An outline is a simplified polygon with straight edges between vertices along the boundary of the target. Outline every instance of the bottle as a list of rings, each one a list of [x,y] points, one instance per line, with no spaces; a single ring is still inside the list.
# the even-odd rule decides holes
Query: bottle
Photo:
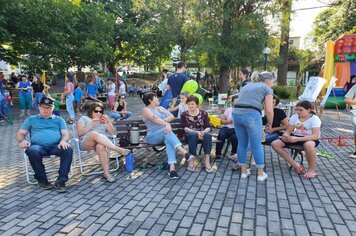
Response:
[[[130,152],[125,158],[125,168],[127,172],[132,172],[134,168],[134,157],[133,152]]]
[[[130,143],[133,145],[138,145],[140,142],[140,137],[139,124],[137,122],[133,122],[131,126],[130,133]]]

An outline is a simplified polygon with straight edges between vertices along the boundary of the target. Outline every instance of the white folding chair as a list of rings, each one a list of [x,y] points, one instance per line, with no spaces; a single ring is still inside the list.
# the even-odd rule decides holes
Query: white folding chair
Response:
[[[25,169],[26,179],[29,184],[37,184],[37,181],[32,180],[31,176],[32,176],[35,174],[33,170],[31,170],[32,168],[29,161],[29,158],[25,152],[24,150],[24,157]],[[58,174],[59,168],[59,164],[57,168],[56,168],[52,166],[46,170],[47,177],[49,175],[57,172]],[[52,156],[45,156],[44,159],[49,159],[53,162],[54,161],[53,159],[57,156],[53,155],[50,155]],[[73,169],[71,165],[71,167],[68,176],[69,180],[71,178],[73,174]],[[50,182],[55,182],[57,178],[55,177],[47,179]],[[46,162],[47,161],[42,160],[45,162]],[[45,165],[47,163],[44,163],[44,164]]]
[[[92,157],[91,153],[95,153],[95,151],[89,151],[81,150],[80,145],[80,141],[77,134],[77,125],[75,122],[72,127],[73,127],[73,139],[75,147],[76,152],[78,157],[78,162],[81,174],[86,176],[102,174],[103,173],[102,169],[101,171],[93,171],[94,166],[102,165],[98,162],[95,163],[87,161],[84,164],[84,159],[88,159]],[[115,152],[113,152],[113,159],[115,159],[115,165],[113,168],[109,169],[110,172],[117,171],[119,168],[119,155]],[[113,135],[109,137],[112,141],[113,144],[116,145],[116,135]],[[110,160],[111,158],[111,152],[109,151]],[[91,171],[87,169],[91,169],[88,167],[93,167]]]

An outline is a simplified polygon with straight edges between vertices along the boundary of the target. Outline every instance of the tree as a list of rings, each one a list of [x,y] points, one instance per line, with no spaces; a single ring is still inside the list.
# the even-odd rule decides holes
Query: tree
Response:
[[[201,9],[200,16],[200,21],[202,28],[198,31],[201,32],[200,40],[196,48],[200,53],[200,58],[207,59],[201,64],[213,68],[220,76],[218,84],[218,88],[220,92],[227,92],[230,86],[229,72],[233,68],[240,66],[255,65],[255,61],[257,61],[261,58],[263,49],[267,41],[268,34],[266,29],[266,25],[263,20],[264,14],[263,10],[265,5],[268,1],[258,1],[254,0],[246,1],[227,0],[217,3],[211,0],[206,2],[202,2],[199,9]]]
[[[318,50],[318,57],[324,57],[325,49],[325,42],[329,40],[335,40],[341,36],[341,35],[349,33],[349,34],[356,33],[356,1],[336,1],[332,4],[333,6],[325,10],[318,15],[315,19],[313,25],[314,25],[312,33],[313,42]]]
[[[281,36],[281,42],[279,51],[278,70],[277,77],[277,81],[279,85],[287,85],[287,81],[288,63],[287,63],[289,44],[289,40],[290,24],[291,20],[292,4],[292,0],[277,0],[276,5],[278,6],[282,13],[280,23],[281,21],[281,33],[280,38]]]

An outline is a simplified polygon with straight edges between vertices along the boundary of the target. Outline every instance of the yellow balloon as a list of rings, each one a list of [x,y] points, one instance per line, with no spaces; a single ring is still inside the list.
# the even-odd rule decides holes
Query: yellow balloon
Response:
[[[181,92],[189,92],[191,94],[195,93],[198,89],[198,83],[196,81],[192,80],[187,80],[189,81],[185,82],[182,88]]]

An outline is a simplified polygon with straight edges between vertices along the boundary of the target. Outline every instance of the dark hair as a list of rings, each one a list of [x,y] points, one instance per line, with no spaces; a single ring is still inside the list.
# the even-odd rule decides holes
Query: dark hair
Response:
[[[150,105],[150,104],[154,97],[157,97],[156,93],[150,92],[148,92],[144,94],[142,99],[143,101],[146,106]]]
[[[192,95],[191,95],[187,98],[187,102],[185,103],[194,102],[197,104],[195,105],[199,105],[199,100],[196,96]]]
[[[179,69],[183,67],[187,67],[185,62],[179,62],[177,65],[178,70]]]
[[[104,107],[102,103],[96,102],[94,102],[90,104],[87,114],[88,117],[93,118],[92,115],[92,114],[95,109],[95,108],[100,107],[104,113]]]
[[[313,106],[311,102],[304,100],[305,101],[301,101],[295,105],[297,106],[295,107],[301,107],[307,110],[310,109],[310,113],[314,115],[316,115],[316,114],[313,110]]]
[[[163,69],[162,71],[163,73],[167,73],[168,71],[168,69]]]
[[[276,102],[275,106],[276,106],[280,103],[280,99],[279,98],[277,95],[273,94],[273,99],[277,101]]]
[[[242,69],[240,70],[242,74],[246,75],[246,79],[247,78],[250,76],[250,72],[246,69]]]

